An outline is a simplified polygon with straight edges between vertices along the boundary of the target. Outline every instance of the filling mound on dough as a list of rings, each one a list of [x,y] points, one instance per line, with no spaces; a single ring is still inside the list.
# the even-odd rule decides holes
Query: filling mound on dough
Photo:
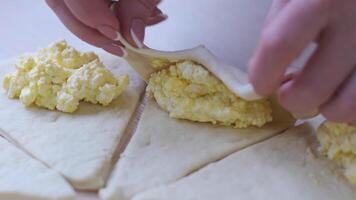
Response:
[[[107,105],[122,93],[128,84],[130,78],[126,75],[115,77],[109,70],[105,69],[98,56],[91,52],[87,53],[82,53],[67,45],[66,41],[60,41],[40,50],[34,55],[19,58],[16,64],[16,72],[6,75],[3,81],[3,86],[9,98],[19,98],[22,103],[27,106],[34,105],[52,110],[56,109],[65,112],[74,112],[78,107],[80,101],[89,102],[95,104]]]
[[[335,161],[339,165],[343,167],[345,176],[352,184],[356,184],[356,128],[355,126],[344,123],[324,122],[318,129],[317,137],[320,143],[320,150],[330,159]]]
[[[172,63],[169,67],[152,74],[148,84],[147,90],[149,95],[155,98],[160,107],[169,112],[170,117],[185,119],[201,122],[210,122],[214,124],[229,126],[233,126],[237,128],[244,128],[250,126],[255,126],[260,127],[268,122],[272,121],[272,110],[269,100],[265,99],[254,101],[246,101],[235,95],[218,79],[202,66],[191,61],[184,61],[182,62]]]

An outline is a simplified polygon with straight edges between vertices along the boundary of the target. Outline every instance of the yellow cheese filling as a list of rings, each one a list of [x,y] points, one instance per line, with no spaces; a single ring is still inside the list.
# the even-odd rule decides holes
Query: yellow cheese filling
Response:
[[[191,61],[184,61],[182,62],[172,63],[169,67],[152,74],[149,81],[147,89],[150,96],[154,97],[160,107],[169,112],[170,117],[185,119],[201,122],[208,122],[221,125],[229,126],[233,126],[237,128],[244,128],[250,126],[255,126],[260,127],[268,122],[272,121],[272,110],[269,100],[265,99],[254,101],[246,101],[235,95],[218,79],[202,66]]]
[[[335,161],[339,165],[343,167],[345,176],[352,184],[356,184],[356,128],[355,126],[344,123],[324,122],[320,127],[317,134],[317,137],[320,143],[320,150],[330,159]]]
[[[127,75],[116,77],[108,70],[104,68],[97,55],[91,52],[87,53],[83,53],[76,50],[64,41],[60,41],[42,49],[34,55],[19,58],[16,64],[16,72],[6,75],[3,81],[3,86],[9,98],[19,98],[22,103],[27,106],[34,105],[52,110],[56,109],[65,112],[74,112],[78,107],[80,101],[89,102],[95,104],[107,105],[122,93],[128,84],[129,80]]]

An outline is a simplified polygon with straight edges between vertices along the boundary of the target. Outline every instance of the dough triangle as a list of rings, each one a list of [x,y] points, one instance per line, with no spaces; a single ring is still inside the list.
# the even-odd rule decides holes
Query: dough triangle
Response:
[[[183,178],[169,185],[159,187],[143,193],[135,197],[134,200],[214,200],[232,200],[236,199],[243,200],[272,200],[279,199],[298,200],[302,199],[307,200],[349,200],[356,199],[356,190],[342,178],[336,174],[336,166],[319,155],[315,151],[315,138],[311,135],[312,129],[307,125],[303,125],[298,127],[291,129],[280,135],[272,138],[268,140],[235,153],[220,161],[211,164],[197,172],[189,176]]]
[[[4,138],[0,137],[0,159],[1,163],[0,168],[0,199],[7,200],[18,200],[22,199],[31,200],[74,200],[74,191],[70,185],[56,172],[48,168],[44,165],[31,157],[5,140]]]
[[[234,152],[263,140],[281,132],[291,126],[294,122],[290,115],[275,104],[273,104],[275,121],[261,128],[256,128],[238,129],[227,127],[214,126],[210,124],[189,122],[189,121],[171,119],[166,112],[160,109],[153,100],[149,100],[144,110],[136,132],[118,162],[105,188],[100,191],[100,195],[102,199],[118,200],[126,200],[130,199],[135,195],[141,192],[154,187],[172,182],[210,163],[220,159]]]
[[[101,188],[104,184],[110,169],[113,155],[128,122],[138,103],[140,96],[144,89],[144,83],[125,61],[119,58],[106,53],[99,55],[105,66],[115,74],[129,74],[130,82],[128,87],[121,96],[106,107],[83,103],[75,113],[70,114],[34,107],[26,108],[17,100],[13,100],[6,97],[3,92],[0,92],[0,128],[4,131],[5,137],[21,146],[35,157],[60,173],[69,180],[72,185],[77,189],[88,189],[93,190]],[[0,63],[0,81],[6,73],[14,71],[14,60]]]

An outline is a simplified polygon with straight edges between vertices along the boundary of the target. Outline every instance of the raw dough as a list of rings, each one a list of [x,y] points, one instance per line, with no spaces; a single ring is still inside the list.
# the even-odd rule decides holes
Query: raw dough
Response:
[[[74,191],[68,183],[56,172],[48,168],[38,161],[34,159],[5,140],[4,138],[0,137],[0,159],[1,163],[0,168],[0,199],[5,200],[20,200],[24,199],[29,200],[74,200]]]
[[[65,176],[76,189],[88,189],[93,190],[101,188],[104,184],[111,166],[111,162],[114,151],[136,106],[140,96],[144,89],[144,83],[140,80],[138,76],[124,60],[106,53],[98,54],[105,65],[115,74],[129,74],[130,80],[129,86],[121,96],[106,107],[83,103],[75,114],[69,114],[32,107],[26,109],[19,101],[9,99],[2,93],[0,93],[0,128],[4,130],[5,136],[24,148],[34,156]],[[0,63],[0,77],[9,72],[14,71],[13,65],[14,61]]]
[[[230,200],[238,199],[241,200],[273,200],[277,199],[300,200],[314,200],[318,199],[327,200],[351,200],[356,199],[356,188],[352,188],[344,179],[335,174],[335,165],[321,156],[314,154],[314,148],[310,145],[315,143],[315,138],[309,134],[313,131],[309,126],[305,125],[291,129],[280,135],[256,145],[235,153],[220,161],[211,164],[195,173],[166,186],[159,187],[143,193],[135,197],[134,200]]]
[[[108,200],[126,200],[130,199],[135,195],[145,190],[164,184],[172,182],[198,169],[211,162],[215,161],[241,149],[270,137],[281,132],[291,126],[294,122],[290,115],[273,104],[275,121],[266,125],[262,128],[254,128],[240,129],[225,127],[216,127],[207,123],[196,123],[183,120],[178,120],[170,118],[166,112],[160,109],[154,100],[149,100],[145,108],[136,132],[118,162],[105,188],[100,191],[101,198]]]

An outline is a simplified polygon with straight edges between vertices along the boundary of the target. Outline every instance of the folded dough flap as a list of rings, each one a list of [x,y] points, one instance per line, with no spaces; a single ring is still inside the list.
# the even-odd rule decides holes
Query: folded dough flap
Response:
[[[154,69],[151,65],[152,61],[156,59],[160,59],[165,60],[171,62],[176,62],[182,60],[191,60],[198,63],[203,65],[207,69],[218,78],[233,92],[238,96],[246,100],[254,100],[262,98],[254,90],[252,86],[248,81],[246,73],[237,67],[225,64],[217,59],[215,55],[202,45],[189,49],[177,51],[170,51],[172,52],[150,49],[148,48],[138,49],[132,46],[126,41],[122,38],[119,40],[127,47],[128,55],[125,59],[133,66],[146,82],[149,78],[149,76],[152,72],[160,70],[162,68]]]

